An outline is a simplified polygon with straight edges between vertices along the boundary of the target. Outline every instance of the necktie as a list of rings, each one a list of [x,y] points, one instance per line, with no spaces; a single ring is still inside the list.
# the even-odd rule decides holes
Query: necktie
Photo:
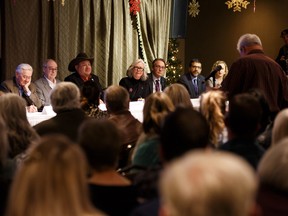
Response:
[[[195,92],[196,95],[198,95],[198,91],[197,78],[195,78],[192,80]]]
[[[156,92],[159,92],[160,90],[160,86],[158,78],[156,81],[155,79],[155,88]]]

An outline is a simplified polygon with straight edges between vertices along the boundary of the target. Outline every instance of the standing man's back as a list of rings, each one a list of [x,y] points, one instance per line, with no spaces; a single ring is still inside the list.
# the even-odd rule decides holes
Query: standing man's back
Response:
[[[260,39],[257,35],[253,34],[246,34],[242,35],[238,41],[237,48],[241,56],[241,57],[232,64],[229,73],[223,82],[221,89],[228,92],[228,98],[231,99],[235,94],[246,92],[253,88],[259,89],[265,96],[268,102],[271,111],[275,114],[280,110],[288,106],[288,82],[286,77],[282,69],[275,61],[264,54],[262,44]]]

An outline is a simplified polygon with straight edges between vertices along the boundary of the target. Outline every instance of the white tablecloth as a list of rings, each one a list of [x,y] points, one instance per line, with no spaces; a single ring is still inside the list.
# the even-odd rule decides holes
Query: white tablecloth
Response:
[[[27,116],[28,120],[32,126],[33,126],[43,121],[51,118],[55,116],[56,114],[52,109],[52,107],[50,106],[45,106],[42,112],[31,113],[27,113]],[[141,122],[143,122],[143,111],[144,101],[138,101],[134,102],[130,102],[130,109],[131,114]],[[191,99],[191,102],[196,110],[199,110],[199,99]],[[105,104],[100,104],[99,108],[102,110],[106,110],[106,108]]]

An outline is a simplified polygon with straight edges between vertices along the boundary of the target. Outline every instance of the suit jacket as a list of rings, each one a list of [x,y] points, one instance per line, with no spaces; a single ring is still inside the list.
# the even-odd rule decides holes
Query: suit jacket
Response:
[[[153,93],[153,83],[154,85],[153,80],[153,74],[151,73],[149,74],[148,75],[148,80],[147,78],[149,87],[148,89],[148,93],[150,94]],[[166,88],[166,79],[164,77],[160,77],[161,92],[162,91]]]
[[[178,81],[178,82],[186,87],[190,95],[190,98],[198,98],[201,94],[202,93],[206,91],[206,87],[205,78],[204,76],[200,75],[197,76],[198,94],[195,91],[194,87],[192,83],[192,79],[191,72],[190,74],[189,72],[182,75],[181,76]]]
[[[26,101],[28,106],[32,104],[34,104],[38,109],[42,107],[43,105],[36,92],[36,85],[31,82],[29,86],[29,90],[31,91],[31,95],[29,96],[25,96],[25,97],[21,95]],[[20,90],[16,82],[16,78],[14,76],[13,79],[4,81],[1,83],[0,90],[6,93],[14,93],[19,95],[19,92]]]
[[[50,87],[48,82],[46,78],[44,76],[42,77],[34,82],[34,83],[36,86],[36,92],[39,98],[45,106],[51,105],[50,104],[50,95],[52,88]],[[58,79],[56,79],[56,83],[62,82]]]

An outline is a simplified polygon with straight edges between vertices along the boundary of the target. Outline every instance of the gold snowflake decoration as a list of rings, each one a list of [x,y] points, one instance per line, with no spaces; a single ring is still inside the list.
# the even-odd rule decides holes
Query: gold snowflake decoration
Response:
[[[229,9],[233,7],[233,12],[239,11],[240,13],[241,11],[241,9],[242,7],[246,9],[248,4],[250,4],[250,2],[245,0],[230,0],[232,1],[227,1],[224,3],[228,6],[228,10]]]
[[[188,9],[189,15],[193,17],[196,17],[199,13],[200,12],[199,8],[200,6],[198,2],[195,1],[197,0],[192,0],[189,4]]]

